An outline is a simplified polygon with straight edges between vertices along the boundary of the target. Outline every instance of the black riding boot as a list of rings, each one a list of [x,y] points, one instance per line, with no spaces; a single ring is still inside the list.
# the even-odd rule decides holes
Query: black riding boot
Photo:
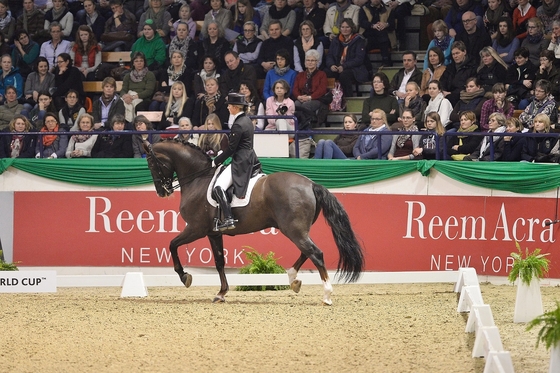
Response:
[[[230,229],[235,229],[235,224],[236,220],[234,220],[232,214],[230,205],[227,200],[225,192],[221,187],[218,186],[213,189],[214,196],[219,204],[221,209],[223,213],[224,219],[222,223],[217,226],[218,230],[222,231]]]

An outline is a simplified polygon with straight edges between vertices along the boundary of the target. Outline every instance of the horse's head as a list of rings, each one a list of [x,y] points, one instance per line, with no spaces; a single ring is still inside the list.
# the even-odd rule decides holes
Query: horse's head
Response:
[[[146,157],[149,168],[151,172],[156,191],[159,197],[166,197],[172,194],[174,190],[173,185],[174,175],[174,171],[169,158],[168,158],[162,153],[155,153],[152,146],[148,141],[143,141],[143,146],[146,152]]]

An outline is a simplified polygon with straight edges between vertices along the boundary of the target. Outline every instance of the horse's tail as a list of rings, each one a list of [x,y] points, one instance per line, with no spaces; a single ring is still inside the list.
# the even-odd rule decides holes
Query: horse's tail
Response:
[[[342,205],[334,195],[321,185],[313,183],[313,191],[317,202],[318,208],[322,208],[325,219],[331,228],[339,253],[338,270],[341,274],[340,278],[346,282],[353,282],[357,281],[364,266],[364,258],[362,248],[357,239],[352,229],[348,215]]]

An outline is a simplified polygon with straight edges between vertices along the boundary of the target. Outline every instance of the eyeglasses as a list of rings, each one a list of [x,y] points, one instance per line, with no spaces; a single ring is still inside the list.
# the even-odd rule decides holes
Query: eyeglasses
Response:
[[[61,64],[65,62],[66,61],[60,60],[56,61],[57,64]]]
[[[247,32],[253,32],[256,30],[252,29],[245,29],[242,31]]]
[[[476,18],[472,18],[474,19],[463,20],[462,22],[465,24],[466,24],[468,23],[476,20]]]

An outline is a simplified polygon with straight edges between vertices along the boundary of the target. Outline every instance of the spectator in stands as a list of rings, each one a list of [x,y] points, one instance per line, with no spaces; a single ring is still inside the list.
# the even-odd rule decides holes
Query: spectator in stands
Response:
[[[318,6],[317,5],[317,0],[303,0],[303,6],[295,9],[296,15],[296,19],[294,28],[291,35],[293,39],[298,39],[303,36],[301,32],[301,26],[303,22],[307,21],[311,22],[315,31],[314,35],[318,38],[324,36],[323,27],[325,23],[326,15],[326,11]]]
[[[191,11],[192,17],[194,21],[203,21],[206,13],[211,10],[211,7],[209,1],[205,0],[193,0],[190,5],[191,7]]]
[[[84,132],[91,132],[87,134],[78,134],[70,136],[67,148],[65,154],[67,158],[87,158],[91,157],[92,150],[97,139],[98,135],[94,134],[93,117],[89,114],[83,113],[76,120],[77,131]]]
[[[71,131],[78,131],[77,121],[79,116],[86,113],[86,109],[84,109],[83,105],[78,102],[79,98],[77,92],[72,89],[67,92],[65,97],[66,103],[58,112],[58,119],[61,125],[67,128],[70,128]],[[93,121],[92,126],[93,128]]]
[[[518,49],[520,45],[520,41],[515,35],[511,19],[507,18],[501,18],[499,22],[499,26],[498,31],[494,40],[492,46],[503,60],[508,65],[512,64],[514,60],[514,52]]]
[[[439,47],[433,47],[428,50],[427,54],[428,58],[424,61],[428,63],[422,75],[422,79],[420,87],[420,96],[427,102],[430,98],[428,91],[428,86],[430,82],[435,80],[439,81],[444,72],[446,68],[444,64],[444,55],[442,51]]]
[[[447,142],[447,153],[450,158],[448,159],[457,160],[462,160],[476,149],[482,140],[482,137],[478,136],[469,136],[468,133],[479,132],[479,128],[477,124],[475,112],[467,111],[461,114],[460,119],[460,126],[457,131],[459,135],[450,137]]]
[[[350,18],[356,26],[359,24],[359,13],[360,9],[357,5],[352,4],[350,0],[336,0],[335,5],[329,7],[326,13],[325,24],[324,22],[323,29],[324,34],[328,39],[325,41],[331,41],[339,36],[340,32],[340,27],[344,19]],[[329,47],[329,45],[324,45],[325,49]]]
[[[83,88],[83,75],[73,64],[72,59],[68,53],[61,53],[57,58],[57,65],[52,73],[55,77],[53,97],[55,107],[59,110],[65,105],[65,97],[67,92],[72,89],[79,93],[79,100],[82,104],[85,100],[85,94]]]
[[[247,116],[258,115],[265,115],[265,110],[263,102],[256,87],[250,83],[246,82],[240,83],[239,93],[245,95],[245,100],[248,104],[246,112]],[[264,129],[265,119],[251,119],[256,129],[262,130]],[[231,120],[231,113],[230,118]]]
[[[143,141],[148,141],[152,144],[159,142],[161,138],[159,134],[152,134],[145,133],[141,134],[136,134],[132,136],[132,146],[133,150],[134,158],[146,158],[146,153],[143,146]],[[152,123],[143,115],[138,115],[133,120],[135,131],[150,131],[154,130]]]
[[[361,33],[367,39],[366,50],[368,51],[378,47],[382,58],[382,66],[392,66],[390,51],[391,43],[389,37],[389,33],[395,30],[395,12],[392,10],[393,4],[398,4],[398,1],[390,1],[388,7],[380,0],[372,0],[361,8],[359,14],[359,23]],[[401,6],[404,6],[409,3],[405,1]],[[404,46],[404,41],[400,46]]]
[[[71,49],[71,42],[62,39],[62,28],[58,22],[55,21],[50,23],[49,27],[49,31],[51,36],[51,40],[44,42],[41,46],[40,52],[40,56],[45,57],[49,61],[49,65],[51,65],[51,71],[53,71],[57,64],[57,56],[63,53],[69,53]]]
[[[444,96],[450,101],[452,105],[456,104],[460,98],[460,93],[464,88],[467,79],[470,77],[476,76],[476,62],[467,55],[466,47],[464,43],[460,41],[453,42],[452,53],[453,63],[448,66],[447,67],[441,78],[441,84],[443,88]]]
[[[53,102],[51,94],[47,91],[40,91],[38,95],[37,104],[29,113],[25,114],[29,119],[35,128],[38,129],[43,126],[44,119],[47,113],[56,113],[56,109]],[[22,109],[22,114],[24,113]]]
[[[253,66],[249,64],[246,65],[235,51],[229,51],[225,53],[224,61],[227,67],[223,75],[224,90],[227,92],[238,92],[241,83],[246,82],[255,87],[257,83],[256,72]]]
[[[417,83],[420,86],[422,78],[422,72],[416,67],[417,61],[417,56],[415,52],[411,51],[404,51],[403,54],[403,66],[393,77],[391,84],[390,89],[392,93],[397,99],[402,100],[406,97],[406,85],[409,81]]]
[[[460,92],[460,98],[449,117],[453,127],[447,125],[446,129],[449,130],[453,128],[458,129],[460,126],[460,119],[463,112],[469,111],[475,113],[478,123],[483,105],[486,100],[484,96],[485,92],[476,77],[467,78],[465,89]]]
[[[420,146],[421,135],[399,134],[401,135],[393,135],[390,149],[387,156],[387,160],[411,160],[417,158],[414,154],[414,149],[416,149]],[[404,109],[398,121],[403,124],[399,129],[399,131],[406,132],[415,132],[419,130],[415,123],[415,114],[409,109]]]
[[[148,109],[152,97],[155,91],[157,82],[154,73],[149,70],[146,64],[146,58],[142,52],[134,52],[132,56],[132,67],[131,72],[124,77],[123,84],[120,95],[125,105],[125,118],[131,123],[136,112]]]
[[[110,5],[113,15],[107,19],[101,40],[104,44],[103,47],[103,51],[118,51],[129,50],[135,40],[136,30],[136,18],[133,13],[123,7],[123,0],[110,0]]]
[[[264,79],[267,72],[274,68],[276,61],[276,50],[285,49],[292,53],[294,44],[292,39],[283,35],[282,34],[281,29],[282,25],[280,21],[272,20],[268,27],[268,34],[269,38],[263,42],[257,60],[257,79]],[[290,60],[292,60],[291,56]]]
[[[212,157],[217,155],[221,151],[227,149],[228,145],[228,138],[225,134],[221,133],[217,133],[207,134],[205,133],[200,135],[198,145],[205,153]],[[223,123],[218,115],[214,114],[209,114],[204,122],[204,130],[210,130],[210,131],[223,129],[222,124]]]
[[[263,18],[262,25],[261,30],[260,28],[261,37],[264,41],[270,37],[268,30],[272,20],[280,21],[281,27],[281,35],[286,36],[286,37],[290,36],[295,26],[296,15],[294,9],[293,11],[291,7],[287,6],[287,0],[274,0],[274,3],[268,9],[265,13]]]
[[[171,19],[170,32],[170,37],[172,38],[176,36],[177,28],[179,23],[183,23],[187,24],[188,34],[191,40],[194,40],[196,35],[196,25],[195,21],[191,18],[191,10],[189,4],[186,3],[180,6],[179,13],[179,19],[174,22]]]
[[[428,52],[434,47],[438,47],[442,53],[444,58],[439,62],[445,66],[449,65],[451,62],[451,47],[455,39],[449,35],[447,25],[441,20],[436,20],[432,25],[432,29],[434,33],[434,39],[430,43],[427,48]],[[428,69],[429,58],[429,54],[427,58],[424,59],[424,70]]]
[[[483,26],[482,15],[483,17],[483,11],[482,7],[479,2],[472,0],[453,0],[452,7],[447,14],[445,18],[445,22],[449,30],[449,35],[454,38],[459,34],[464,31],[463,20],[463,16],[465,12],[469,11],[475,14],[475,16],[477,19],[477,25],[482,28]]]
[[[501,160],[504,144],[503,137],[499,136],[485,136],[476,149],[467,156],[462,159],[465,161],[497,161]],[[494,113],[490,115],[488,125],[488,133],[501,133],[505,132],[506,117],[500,113]],[[493,145],[492,150],[490,143],[492,141]],[[491,156],[493,151],[493,157]]]
[[[265,111],[267,116],[290,115],[295,115],[295,105],[293,101],[289,96],[290,86],[286,80],[280,79],[274,83],[272,87],[274,95],[266,99]],[[294,130],[294,123],[292,119],[267,119],[268,123],[265,128],[265,130]]]
[[[453,111],[453,107],[449,100],[445,98],[442,89],[441,84],[438,80],[434,80],[429,83],[428,88],[428,94],[430,97],[428,104],[424,112],[425,114],[424,118],[428,118],[427,117],[430,112],[436,112],[443,127],[444,128],[451,123],[449,119],[452,111]]]
[[[553,151],[555,148],[558,141],[558,136],[554,135],[549,137],[526,137],[526,146],[523,148],[521,156],[522,160],[529,162],[541,162],[545,163],[552,162],[557,163],[558,161],[557,149],[555,155]],[[541,113],[535,116],[531,124],[532,132],[542,134],[550,133],[551,127],[551,121],[548,115]]]
[[[536,15],[543,23],[544,27],[544,32],[546,35],[550,35],[552,31],[552,23],[556,20],[560,20],[560,2],[557,0],[543,0],[541,6],[537,8]]]
[[[307,51],[312,49],[317,51],[321,57],[318,60],[318,68],[321,67],[324,51],[323,45],[319,38],[316,35],[316,30],[312,22],[308,20],[301,22],[299,29],[300,29],[300,36],[294,42],[294,69],[298,72],[302,72],[305,67],[305,61],[303,64],[300,62],[305,60],[305,56]]]
[[[0,159],[5,158],[31,158],[34,156],[35,148],[36,136],[29,134],[33,129],[31,124],[25,116],[18,114],[11,120],[7,129],[8,131],[12,133],[12,136],[0,136]]]
[[[545,80],[540,80],[535,83],[534,93],[534,97],[530,104],[525,108],[524,112],[520,114],[519,119],[525,127],[531,129],[535,118],[539,113],[547,116],[553,124],[555,123],[558,117],[557,104],[550,92],[551,83]]]
[[[0,103],[3,103],[5,100],[5,90],[10,86],[15,89],[17,94],[16,99],[20,99],[23,97],[24,87],[23,79],[20,73],[18,68],[14,67],[12,63],[12,57],[8,54],[1,56],[0,63],[1,68],[0,83]]]
[[[171,19],[171,15],[162,4],[162,0],[149,0],[149,8],[142,14],[138,23],[137,37],[140,38],[144,35],[145,30],[144,26],[147,20],[152,20],[153,28],[154,32],[158,34],[160,38],[167,39],[170,29],[169,22]]]
[[[185,140],[189,143],[194,145],[198,145],[199,133],[179,133],[173,138],[185,141]],[[178,121],[178,126],[180,130],[185,131],[193,131],[193,126],[191,120],[187,117],[181,117]]]
[[[330,47],[326,57],[326,65],[325,72],[327,76],[339,80],[343,93],[345,97],[354,97],[354,83],[363,83],[369,80],[369,74],[364,62],[368,57],[365,49],[366,43],[365,39],[357,32],[357,27],[350,18],[345,18],[340,25],[340,35],[331,41]],[[421,73],[419,73],[419,81],[421,78]]]
[[[94,127],[96,130],[110,128],[109,124],[114,116],[118,115],[125,116],[125,109],[124,102],[116,92],[117,90],[117,85],[115,79],[111,77],[106,77],[102,83],[102,95],[97,99],[93,101],[93,106],[92,113],[94,120]]]
[[[131,135],[123,134],[108,134],[100,133],[92,149],[92,158],[133,158],[132,140]],[[115,114],[110,122],[107,123],[108,130],[120,132],[125,130],[126,121],[123,114]]]
[[[76,66],[83,75],[83,80],[92,81],[96,80],[95,73],[102,60],[101,47],[97,42],[97,40],[91,28],[86,25],[80,25],[76,34],[75,41],[72,46],[70,51],[70,55]]]
[[[511,101],[514,105],[518,105],[520,101],[530,97],[531,93],[530,92],[536,77],[537,67],[530,62],[529,57],[529,51],[525,48],[522,47],[515,51],[514,55],[516,63],[508,68],[508,73],[506,79],[507,99]],[[525,107],[519,108],[524,109]]]
[[[14,42],[14,47],[12,50],[12,59],[14,67],[18,68],[23,79],[25,80],[29,74],[33,71],[32,66],[34,66],[37,59],[39,57],[40,47],[37,43],[30,39],[26,30],[19,30],[16,34]]]
[[[10,44],[13,43],[14,33],[15,35],[16,20],[13,14],[7,10],[9,9],[8,5],[8,0],[0,0],[0,30],[2,31],[4,39],[3,41]]]
[[[179,118],[184,117],[192,117],[195,100],[187,95],[186,89],[182,81],[175,81],[170,88],[170,94],[163,111],[160,122],[157,124],[156,129],[163,130],[172,125],[178,125]]]
[[[83,6],[85,11],[79,14],[80,16],[77,20],[79,25],[86,25],[90,27],[97,40],[101,40],[101,38],[105,28],[106,19],[98,12],[96,2],[93,0],[83,0]]]
[[[64,158],[68,143],[68,139],[67,135],[40,135],[38,139],[35,150],[35,158]],[[41,126],[40,133],[47,132],[62,132],[68,130],[60,125],[56,114],[50,112],[45,115],[42,127]]]
[[[321,118],[317,117],[317,113],[322,106],[328,105],[329,101],[325,101],[325,96],[328,92],[327,85],[327,77],[325,73],[318,69],[320,60],[322,56],[316,49],[310,49],[305,54],[304,64],[306,69],[296,75],[292,92],[295,99],[295,108],[300,120],[300,128],[306,123],[316,123],[316,125],[321,125],[326,115]],[[325,107],[323,108],[324,115],[329,110]]]
[[[224,85],[222,76],[218,72],[216,68],[217,64],[214,56],[205,56],[203,59],[203,63],[201,64],[203,68],[195,75],[193,84],[194,86],[194,91],[196,99],[200,99],[206,94],[206,90],[205,83],[208,78],[214,78],[218,81],[219,87],[223,87]]]
[[[547,49],[554,52],[555,59],[554,64],[556,67],[560,67],[560,20],[555,20],[557,21],[553,21],[552,27],[552,31],[550,43]]]
[[[543,79],[549,81],[551,86],[551,93],[554,97],[557,102],[560,102],[560,72],[554,65],[554,56],[553,52],[549,50],[541,51],[540,57],[540,61],[539,70],[536,75],[536,81]]]
[[[370,126],[363,131],[373,132],[370,134],[360,135],[353,148],[353,155],[357,160],[368,159],[387,159],[387,155],[391,147],[392,141],[392,136],[377,134],[380,132],[389,131],[387,119],[384,111],[380,109],[374,109],[370,114]],[[381,136],[381,141],[377,141],[377,136]]]
[[[225,8],[225,4],[224,0],[210,0],[211,10],[207,12],[204,18],[204,22],[200,34],[201,39],[204,39],[208,37],[208,27],[211,22],[215,22],[221,25],[221,28],[231,30],[233,27],[232,12]]]
[[[370,113],[375,109],[382,109],[386,114],[386,119],[388,123],[393,123],[397,121],[399,114],[399,106],[396,98],[390,94],[390,86],[388,78],[384,73],[380,72],[374,74],[372,82],[373,91],[369,98],[363,101],[362,115],[361,120],[362,123],[367,125],[371,123]]]
[[[277,50],[276,57],[276,65],[267,73],[264,85],[263,94],[265,100],[274,95],[273,87],[275,82],[281,79],[285,80],[289,84],[290,89],[286,96],[290,97],[292,93],[291,86],[293,88],[297,72],[290,67],[291,63],[290,59],[291,55],[286,49]]]
[[[533,65],[538,66],[539,62],[540,52],[544,50],[547,50],[549,42],[544,36],[544,31],[542,22],[538,18],[534,17],[529,20],[527,26],[527,36],[521,44],[521,47],[525,47],[529,52],[529,58]]]
[[[425,129],[425,133],[421,135],[418,147],[413,150],[413,155],[416,157],[421,157],[424,159],[443,159],[443,139],[440,137],[444,135],[445,130],[438,113],[434,111],[427,114],[424,124]]]
[[[495,113],[500,113],[505,115],[506,119],[512,117],[514,112],[514,107],[512,103],[506,99],[506,91],[504,83],[497,83],[492,87],[492,92],[493,98],[484,102],[481,110],[480,119],[480,128],[482,132],[488,131],[488,123],[490,114]]]
[[[502,156],[501,161],[511,161],[518,162],[522,160],[522,153],[526,146],[526,142],[527,138],[520,136],[504,136],[503,139],[504,143]],[[517,118],[511,117],[506,120],[506,133],[521,133],[525,130],[522,124]]]
[[[474,59],[477,65],[480,61],[480,57],[479,52],[485,47],[491,46],[492,42],[490,36],[485,29],[481,27],[477,27],[477,18],[474,12],[468,11],[462,15],[464,30],[456,35],[455,41],[462,41],[466,47],[467,55]]]
[[[317,159],[345,159],[353,157],[353,149],[359,137],[360,136],[354,133],[358,130],[358,120],[354,114],[346,114],[343,119],[343,125],[346,133],[337,135],[335,140],[321,139],[317,142],[314,158]]]
[[[491,47],[485,47],[479,52],[481,61],[477,71],[477,75],[476,75],[478,82],[485,92],[490,92],[496,83],[505,81],[507,74],[507,64],[500,58],[495,50]]]
[[[8,127],[14,116],[21,113],[23,106],[18,102],[16,89],[12,86],[7,86],[5,89],[3,103],[0,107],[0,131],[4,130]]]
[[[54,87],[54,75],[49,70],[49,65],[47,59],[43,57],[38,57],[36,62],[34,71],[29,74],[25,82],[24,91],[24,111],[27,113],[37,104],[39,96],[39,92],[44,91],[48,91]]]
[[[402,116],[402,114],[405,110],[409,110],[413,113],[415,122],[422,123],[424,112],[426,105],[423,99],[419,94],[420,89],[418,85],[414,82],[409,82],[406,87],[406,91],[407,95],[399,104],[399,116]],[[394,123],[391,127],[392,130],[400,129],[402,126],[400,119],[398,122]]]
[[[185,58],[181,51],[175,50],[171,57],[171,63],[167,70],[166,78],[164,81],[158,82],[158,87],[152,99],[149,110],[152,111],[162,111],[165,109],[166,101],[170,94],[170,88],[172,84],[178,81],[182,82],[187,90],[186,93],[191,96],[193,91],[192,86],[193,73],[191,69],[187,68],[185,64]]]
[[[53,7],[45,12],[45,17],[44,28],[52,31],[50,26],[53,22],[57,22],[59,24],[63,39],[69,40],[73,37],[74,16],[68,9],[66,0],[52,0]]]
[[[147,19],[144,24],[142,34],[133,45],[131,51],[131,56],[138,52],[142,52],[145,58],[146,67],[151,71],[159,78],[165,65],[167,55],[165,44],[160,36],[156,31],[154,23],[151,19]]]
[[[205,94],[196,101],[192,119],[193,125],[195,129],[205,123],[205,119],[208,115],[213,113],[218,115],[221,123],[226,123],[229,117],[229,112],[227,108],[226,96],[221,94],[219,88],[219,83],[217,77],[205,78]]]
[[[396,30],[396,34],[398,41],[398,45],[400,50],[406,49],[406,17],[410,16],[414,0],[392,0],[388,1],[388,7],[392,9],[391,13],[393,14],[396,21],[397,21]]]
[[[514,9],[513,14],[513,24],[517,39],[523,40],[527,35],[527,24],[530,18],[536,17],[536,8],[532,6],[528,0],[517,0],[518,6]]]
[[[217,69],[221,72],[226,68],[224,60],[225,53],[231,49],[231,45],[224,37],[224,29],[221,24],[214,21],[210,21],[207,26],[207,37],[200,42],[198,56],[205,56],[209,55],[214,56],[217,63]]]
[[[494,40],[497,36],[499,32],[499,24],[501,19],[505,17],[511,19],[513,13],[512,13],[507,0],[488,0],[488,7],[484,14],[483,21],[487,32],[491,37]]]
[[[177,24],[176,33],[177,33],[172,39],[169,45],[168,51],[168,55],[170,59],[171,59],[174,52],[177,51],[181,52],[184,61],[185,68],[192,72],[192,71],[196,69],[198,65],[197,62],[197,49],[196,42],[190,38],[188,24],[181,22]]]
[[[39,9],[35,5],[34,0],[23,0],[23,4],[24,10],[22,14],[17,19],[16,26],[16,30],[25,30],[30,38],[39,44],[43,41],[39,40],[43,37],[47,37],[47,34],[44,32],[45,28],[44,13]]]
[[[240,59],[246,64],[255,64],[259,55],[262,45],[262,41],[256,36],[258,31],[258,26],[253,21],[249,21],[244,24],[242,31],[242,35],[239,36],[235,42],[233,49],[238,54]]]

